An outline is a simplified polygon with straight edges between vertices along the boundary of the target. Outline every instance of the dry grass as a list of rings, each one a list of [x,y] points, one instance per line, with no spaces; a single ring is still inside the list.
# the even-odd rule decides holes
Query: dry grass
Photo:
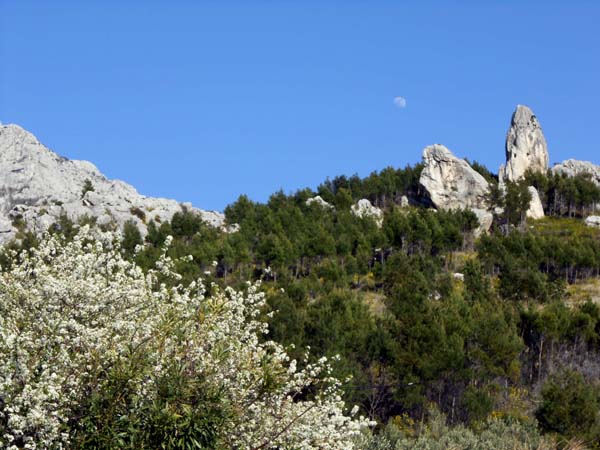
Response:
[[[474,251],[456,251],[448,254],[446,264],[447,262],[447,269],[452,272],[460,272],[464,266],[467,261],[477,258],[477,253]]]
[[[597,304],[600,304],[600,279],[594,278],[568,285],[567,288],[568,299],[566,303],[570,306],[575,306],[586,302],[587,301],[591,301]]]
[[[564,450],[586,450],[587,448],[583,441],[581,441],[574,439],[576,440],[571,440],[567,445]]]
[[[547,217],[533,222],[532,221],[530,228],[534,230],[537,234],[546,236],[567,237],[590,237],[600,239],[600,229],[586,226],[584,222],[580,219],[570,218],[563,218]]]
[[[385,295],[375,292],[365,292],[363,295],[363,301],[368,307],[370,311],[373,316],[378,317],[382,317],[386,311],[385,300]]]

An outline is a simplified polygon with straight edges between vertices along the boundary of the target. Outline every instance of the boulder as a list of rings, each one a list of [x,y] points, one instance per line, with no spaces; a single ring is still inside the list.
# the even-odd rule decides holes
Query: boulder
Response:
[[[453,278],[458,281],[464,281],[465,278],[463,273],[453,273]]]
[[[585,219],[585,224],[590,227],[600,228],[600,216],[590,216]]]
[[[490,211],[481,209],[471,209],[476,215],[480,224],[473,234],[477,237],[485,233],[488,233],[492,226],[494,217]]]
[[[543,206],[538,192],[536,188],[531,185],[528,189],[531,195],[531,200],[529,208],[526,214],[527,217],[533,219],[540,219],[545,217]]]
[[[367,217],[373,218],[376,223],[378,227],[382,227],[383,223],[383,211],[380,209],[372,205],[368,199],[361,199],[355,204],[351,206],[351,210],[354,215],[364,218]]]
[[[505,147],[506,157],[506,164],[500,167],[499,175],[500,181],[516,181],[522,178],[527,170],[538,172],[547,173],[549,157],[545,138],[540,125],[532,110],[526,106],[518,105],[512,117],[511,124],[507,134]]]
[[[201,210],[169,199],[147,197],[139,194],[134,187],[122,181],[108,179],[90,162],[72,160],[59,156],[41,144],[33,135],[17,125],[0,125],[0,229],[0,244],[13,237],[16,231],[12,226],[13,218],[22,218],[30,229],[43,232],[63,214],[74,220],[86,215],[101,218],[101,223],[106,223],[110,217],[118,228],[131,219],[137,222],[143,235],[146,230],[146,222],[151,219],[170,220],[174,213],[187,210],[197,214],[213,226],[220,227],[224,225],[224,216],[219,212]],[[11,229],[6,228],[11,222]]]
[[[400,206],[401,208],[405,208],[409,206],[410,205],[408,197],[405,195],[404,194],[401,198],[400,202]]]
[[[489,206],[487,196],[489,189],[489,184],[485,178],[471,167],[464,159],[457,158],[449,149],[442,145],[435,144],[425,148],[423,152],[424,167],[419,181],[435,208],[448,210],[457,209],[470,209],[477,215],[480,225],[475,231],[475,235],[478,236],[489,231],[493,222],[493,214],[487,210]]]
[[[489,188],[489,183],[463,159],[458,158],[448,149],[443,145],[435,144],[425,148],[423,152],[424,167],[419,182],[426,192],[428,197],[437,209],[464,209],[468,208],[486,210],[488,209],[487,195]]]

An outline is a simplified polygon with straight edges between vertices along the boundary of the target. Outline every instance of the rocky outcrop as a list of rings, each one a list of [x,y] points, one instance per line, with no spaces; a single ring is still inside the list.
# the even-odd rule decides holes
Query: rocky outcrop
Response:
[[[489,184],[484,177],[472,168],[465,160],[458,158],[448,149],[444,145],[435,144],[425,148],[423,152],[423,160],[425,165],[419,181],[431,202],[436,208],[449,210],[454,209],[471,209],[477,215],[480,225],[475,234],[479,235],[490,230],[493,220],[493,214],[488,211],[488,206],[487,196],[489,188]]]
[[[585,223],[586,225],[591,227],[600,228],[600,216],[590,216],[585,219]]]
[[[560,174],[572,177],[580,175],[588,175],[593,182],[600,186],[600,166],[594,164],[588,161],[582,161],[570,159],[556,165],[552,168],[552,172],[556,174]]]
[[[465,160],[457,158],[452,152],[443,145],[435,144],[425,148],[423,152],[424,169],[421,174],[419,182],[426,191],[427,195],[435,207],[439,209],[463,209],[467,208],[487,210],[488,204],[486,199],[489,187],[488,183],[483,176],[474,170]]]
[[[531,185],[528,189],[531,195],[531,199],[529,208],[526,214],[527,217],[536,220],[545,217],[543,206],[538,192],[536,188]]]
[[[455,280],[464,282],[464,280],[465,278],[463,273],[453,273],[453,277]]]
[[[538,172],[546,173],[549,159],[546,141],[540,125],[536,117],[530,108],[522,105],[518,105],[512,117],[511,124],[507,134],[505,150],[506,152],[506,164],[501,167],[499,173],[499,177],[501,181],[516,181],[522,178],[527,170]]]
[[[478,219],[479,225],[474,232],[475,236],[479,236],[485,233],[488,233],[492,226],[494,218],[493,213],[487,210],[479,209],[472,209]]]
[[[310,198],[306,200],[305,204],[309,206],[312,205],[317,205],[325,209],[334,209],[333,205],[332,205],[324,200],[321,196],[317,195],[316,197]]]
[[[174,200],[142,196],[130,185],[122,181],[107,179],[91,162],[71,160],[61,157],[44,146],[30,133],[16,125],[0,125],[0,243],[15,237],[16,228],[12,225],[18,222],[25,223],[29,228],[37,232],[44,231],[64,214],[73,220],[86,216],[96,217],[99,223],[114,223],[119,226],[132,219],[144,233],[146,223],[150,220],[160,221],[170,220],[174,213],[187,209],[198,214],[212,226],[223,226],[224,216],[220,213],[200,210],[187,203],[180,203]]]
[[[359,217],[369,217],[373,219],[376,223],[378,227],[382,227],[383,223],[383,211],[380,209],[372,205],[368,199],[361,199],[355,204],[351,206],[351,212],[355,215]]]

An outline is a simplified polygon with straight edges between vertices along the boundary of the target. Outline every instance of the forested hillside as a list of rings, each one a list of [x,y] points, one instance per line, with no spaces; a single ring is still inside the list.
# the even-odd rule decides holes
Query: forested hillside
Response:
[[[399,168],[389,167],[365,177],[342,175],[294,193],[276,192],[263,204],[242,195],[221,213],[204,211],[178,201],[144,197],[131,186],[105,177],[92,164],[60,158],[19,127],[8,125],[0,135],[0,167],[6,175],[1,195],[0,242],[6,243],[0,255],[0,436],[16,450],[24,448],[76,449],[235,448],[304,449],[505,448],[600,447],[600,216],[595,215],[600,199],[600,167],[586,161],[568,160],[549,169],[549,154],[539,121],[531,109],[520,104],[513,113],[505,144],[506,161],[496,173],[481,164],[457,157],[441,143],[425,147],[421,164]]]
[[[393,429],[407,436],[417,436],[420,423],[435,419],[437,409],[452,427],[465,426],[479,431],[490,417],[524,425],[564,439],[579,438],[591,446],[599,444],[600,352],[600,230],[585,225],[581,219],[593,211],[600,198],[600,188],[585,176],[527,173],[524,179],[498,188],[498,177],[476,162],[472,166],[490,182],[490,210],[495,212],[491,233],[477,237],[478,218],[470,210],[439,211],[417,203],[421,165],[399,169],[387,168],[366,178],[341,176],[324,182],[315,190],[305,189],[289,195],[277,191],[264,205],[242,196],[225,210],[227,224],[239,227],[236,233],[211,227],[193,212],[176,213],[170,221],[147,220],[148,233],[144,238],[132,222],[123,231],[123,254],[147,270],[155,265],[169,236],[173,238],[168,251],[184,285],[203,277],[209,293],[219,285],[242,288],[248,280],[262,280],[267,302],[261,312],[270,325],[270,338],[282,344],[299,361],[308,347],[313,355],[341,356],[332,373],[340,379],[352,376],[343,386],[345,399],[379,424],[381,442],[366,443],[376,449]],[[355,215],[350,207],[364,197],[384,211],[382,226],[372,217]],[[537,187],[547,217],[538,221],[527,219],[530,185]],[[70,239],[79,228],[64,216],[51,230]],[[37,246],[37,237],[25,231],[11,247],[18,251]],[[306,202],[318,194],[324,202]],[[5,254],[2,267],[11,265]],[[81,222],[95,223],[90,217]]]

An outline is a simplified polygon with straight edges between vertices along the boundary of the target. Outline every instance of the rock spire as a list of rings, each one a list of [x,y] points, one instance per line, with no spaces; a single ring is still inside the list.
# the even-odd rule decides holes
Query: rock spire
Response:
[[[547,173],[549,159],[547,145],[543,132],[537,118],[531,109],[526,106],[518,105],[512,117],[511,124],[507,134],[505,147],[506,157],[506,164],[500,168],[499,175],[501,181],[517,181],[522,178],[527,170],[538,172]]]

